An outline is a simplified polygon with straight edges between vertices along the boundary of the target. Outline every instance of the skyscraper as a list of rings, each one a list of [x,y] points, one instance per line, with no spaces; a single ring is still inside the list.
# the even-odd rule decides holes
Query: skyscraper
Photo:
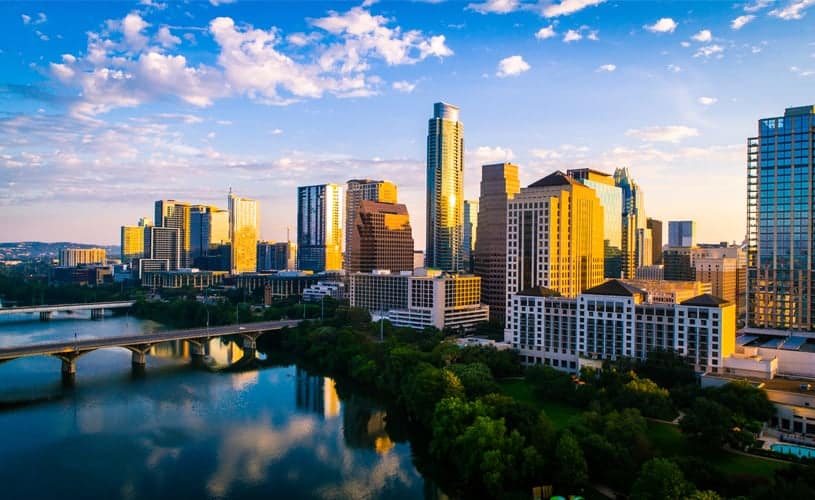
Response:
[[[191,205],[186,202],[182,202],[174,200],[157,200],[155,203],[155,225],[159,227],[178,229],[178,251],[179,259],[176,266],[171,269],[188,268],[192,266],[191,237]]]
[[[145,226],[121,226],[121,258],[123,263],[129,263],[136,259],[144,258]]]
[[[687,220],[689,221],[669,221],[669,246],[674,247],[694,247],[696,243],[696,225],[694,221]]]
[[[356,210],[356,220],[352,227],[352,245],[353,251],[347,268],[349,272],[371,273],[375,270],[387,270],[396,272],[413,270],[413,239],[408,212],[404,204],[383,203],[367,200],[362,200]]]
[[[181,245],[180,230],[175,227],[154,226],[149,229],[150,233],[150,244],[151,250],[150,259],[167,261],[167,270],[176,270],[180,268],[182,259],[181,254]]]
[[[397,203],[397,188],[395,184],[389,181],[364,179],[365,180],[356,179],[347,181],[345,197],[345,231],[344,268],[349,269],[352,256],[358,252],[353,240],[353,230],[359,205],[364,200],[386,203]]]
[[[285,242],[258,242],[257,247],[257,272],[270,271],[293,270],[296,266],[296,245],[289,241]]]
[[[473,273],[473,257],[477,236],[479,202],[476,200],[464,200],[464,211],[463,235],[462,250],[463,271]]]
[[[200,205],[195,205],[191,207],[190,240],[190,251],[194,262],[196,258],[207,256],[211,248],[214,250],[217,246],[229,243],[229,211],[212,206]]]
[[[475,243],[474,262],[474,273],[482,278],[481,295],[482,303],[489,305],[491,320],[504,323],[506,302],[507,242],[507,203],[520,192],[520,184],[518,174],[518,166],[508,163],[482,165],[480,189],[477,235]]]
[[[747,320],[749,326],[789,330],[815,330],[815,294],[813,290],[813,263],[815,259],[815,244],[812,196],[815,173],[815,144],[812,131],[815,126],[815,106],[786,108],[783,116],[760,119],[758,123],[758,136],[748,139],[747,239],[748,247],[748,301]]]
[[[621,225],[622,235],[622,278],[632,279],[635,275],[636,264],[642,259],[638,258],[640,252],[652,252],[652,248],[638,248],[638,241],[644,243],[647,239],[638,237],[638,229],[647,229],[644,205],[644,196],[642,191],[631,176],[627,168],[623,167],[615,170],[614,176],[615,184],[622,189],[622,221]]]
[[[594,190],[558,170],[523,189],[508,204],[507,233],[507,287],[506,292],[507,308],[511,303],[511,295],[533,288],[543,287],[567,297],[574,297],[586,289],[602,283],[604,279],[604,253],[603,208]]]
[[[231,251],[230,266],[232,275],[247,272],[255,272],[257,265],[257,242],[259,238],[258,231],[258,201],[251,199],[239,197],[232,193],[230,188],[228,199],[229,223],[229,237],[231,244]]]
[[[609,278],[620,278],[622,274],[622,216],[623,210],[622,189],[615,184],[614,177],[609,174],[586,168],[568,170],[567,175],[571,176],[590,188],[594,189],[603,207],[604,219],[604,277]]]
[[[342,269],[342,239],[341,210],[342,188],[335,184],[326,184],[298,187],[298,224],[297,228],[298,262],[298,269],[317,272],[338,270]]]
[[[462,268],[463,212],[463,180],[464,158],[463,125],[459,119],[459,107],[440,102],[434,104],[434,116],[429,120],[427,143],[426,237],[425,263],[427,267],[453,272],[457,272]]]
[[[663,233],[663,226],[662,221],[648,217],[646,221],[647,228],[651,229],[652,243],[652,262],[654,266],[662,263],[662,259],[663,241],[662,237]]]

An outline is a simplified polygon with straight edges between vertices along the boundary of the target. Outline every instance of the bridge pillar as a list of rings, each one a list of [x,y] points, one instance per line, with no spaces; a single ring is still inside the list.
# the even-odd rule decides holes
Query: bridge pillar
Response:
[[[47,312],[41,312],[39,313],[39,317],[40,321],[49,321],[51,316],[51,312],[45,311]]]
[[[192,341],[188,341],[190,349],[190,354],[193,359],[199,359],[204,357],[206,353],[205,352],[205,346],[203,342]]]
[[[62,372],[63,376],[68,375],[75,375],[76,371],[76,357],[66,356],[61,358],[62,360]]]
[[[255,350],[256,348],[256,337],[254,336],[244,335],[243,337],[242,346],[244,350]]]
[[[134,367],[139,366],[144,367],[146,364],[146,351],[140,351],[132,350],[132,364]]]
[[[103,309],[92,309],[91,312],[91,319],[94,320],[98,320],[104,318],[104,314],[105,310]]]

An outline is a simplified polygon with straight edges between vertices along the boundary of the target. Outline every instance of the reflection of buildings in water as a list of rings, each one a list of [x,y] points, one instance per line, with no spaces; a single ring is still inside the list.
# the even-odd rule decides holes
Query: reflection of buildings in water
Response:
[[[259,380],[258,371],[254,370],[244,371],[232,374],[231,377],[231,385],[234,390],[240,391],[256,383]]]
[[[320,415],[324,418],[331,418],[339,416],[340,412],[340,401],[336,391],[334,381],[330,378],[309,375],[306,371],[297,368],[296,373],[296,391],[295,398],[296,408]]]
[[[243,350],[235,342],[229,341],[225,343],[220,340],[222,339],[212,339],[207,344],[205,352],[208,354],[215,364],[225,366],[229,366],[240,360],[243,356]]]
[[[370,406],[363,400],[354,397],[345,401],[343,415],[343,433],[346,444],[352,448],[372,449],[381,454],[387,453],[395,444],[390,438],[386,430],[386,421],[387,413],[383,410]]]
[[[189,344],[185,341],[178,340],[172,341],[163,342],[153,345],[148,354],[155,357],[172,359],[185,358],[190,357],[190,349]]]

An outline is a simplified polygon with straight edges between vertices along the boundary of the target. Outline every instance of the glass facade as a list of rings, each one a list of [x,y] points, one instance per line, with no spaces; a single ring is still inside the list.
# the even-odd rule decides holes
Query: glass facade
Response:
[[[643,261],[642,254],[652,252],[652,248],[642,248],[640,243],[645,242],[647,238],[637,238],[638,230],[647,230],[647,219],[644,206],[644,194],[631,176],[627,167],[615,169],[614,177],[615,183],[622,191],[622,211],[621,228],[622,240],[621,247],[622,277],[629,279],[634,278],[637,265]]]
[[[610,175],[588,169],[573,169],[566,173],[578,180],[583,184],[594,189],[597,196],[603,208],[604,250],[604,278],[621,278],[622,268],[622,190],[614,184],[614,178]]]
[[[317,272],[341,270],[343,262],[341,245],[343,238],[341,220],[342,209],[341,204],[342,188],[335,184],[319,185],[298,187],[298,213],[297,240],[298,252],[297,256],[298,264],[298,269]]]
[[[230,228],[231,254],[231,268],[232,274],[237,274],[256,271],[257,261],[258,221],[258,201],[239,197],[230,192],[228,199]]]
[[[748,139],[748,319],[750,326],[794,330],[812,330],[814,301],[812,286],[814,243],[813,238],[813,164],[815,152],[815,106],[787,108],[784,116],[758,120],[758,137]]]

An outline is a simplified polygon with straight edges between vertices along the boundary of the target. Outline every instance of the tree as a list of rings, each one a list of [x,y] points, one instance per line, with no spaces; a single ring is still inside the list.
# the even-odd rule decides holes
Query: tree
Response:
[[[498,392],[499,389],[490,370],[486,364],[479,362],[474,363],[460,364],[452,364],[447,368],[455,374],[460,380],[464,387],[467,397],[472,398],[492,393]]]
[[[587,465],[582,451],[576,439],[570,432],[566,431],[561,436],[558,442],[555,453],[556,469],[556,483],[566,490],[569,494],[574,493],[579,493],[588,479]]]
[[[721,448],[731,431],[732,414],[727,408],[716,402],[700,396],[680,421],[680,427],[691,443],[703,450],[709,451]]]
[[[684,500],[694,493],[694,488],[685,478],[678,466],[672,460],[661,458],[654,458],[644,464],[640,474],[633,486],[629,499],[634,500]]]
[[[453,397],[463,398],[464,394],[463,386],[457,377],[450,371],[436,368],[426,363],[421,363],[407,378],[402,387],[402,393],[405,405],[409,412],[422,423],[426,426],[430,426],[436,405],[442,398]]]

